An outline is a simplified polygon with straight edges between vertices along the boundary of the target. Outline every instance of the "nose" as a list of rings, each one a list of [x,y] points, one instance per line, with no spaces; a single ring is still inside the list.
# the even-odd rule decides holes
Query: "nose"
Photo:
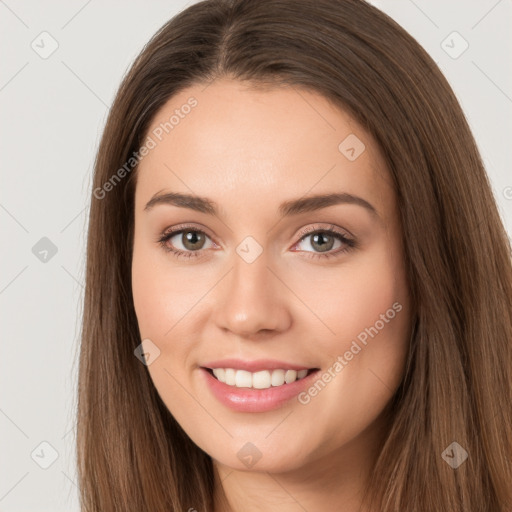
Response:
[[[255,261],[249,263],[235,253],[233,260],[233,267],[217,287],[218,294],[215,301],[215,307],[214,320],[219,328],[245,338],[249,338],[264,334],[268,335],[272,332],[281,332],[287,329],[291,323],[291,316],[288,302],[290,295],[288,289],[279,278],[277,272],[269,267],[269,262],[264,251]]]

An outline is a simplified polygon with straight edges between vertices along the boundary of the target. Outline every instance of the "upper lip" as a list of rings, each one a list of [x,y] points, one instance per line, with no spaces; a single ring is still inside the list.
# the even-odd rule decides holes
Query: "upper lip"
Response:
[[[266,359],[261,359],[250,361],[232,358],[225,359],[208,362],[201,366],[205,368],[213,369],[220,368],[229,368],[239,370],[245,370],[251,372],[255,372],[265,370],[283,369],[286,370],[308,370],[314,367],[290,363],[276,360]]]

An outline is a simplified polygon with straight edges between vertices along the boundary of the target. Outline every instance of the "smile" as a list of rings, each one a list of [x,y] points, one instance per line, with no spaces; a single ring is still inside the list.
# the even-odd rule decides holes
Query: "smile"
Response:
[[[253,413],[270,411],[282,407],[305,389],[310,386],[319,371],[319,367],[313,368],[272,360],[242,361],[238,359],[225,359],[207,363],[199,368],[205,383],[215,399],[230,409],[239,412],[248,412]]]
[[[244,370],[238,370],[230,368],[216,368],[210,369],[215,378],[219,381],[230,386],[241,388],[266,389],[273,387],[277,387],[292,383],[305,377],[313,370],[302,369],[298,371],[291,369],[286,370],[284,369],[264,370],[255,372],[251,372]]]

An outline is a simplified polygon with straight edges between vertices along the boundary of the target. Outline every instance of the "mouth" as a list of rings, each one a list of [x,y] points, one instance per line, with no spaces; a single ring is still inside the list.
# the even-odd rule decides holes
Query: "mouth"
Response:
[[[290,403],[292,399],[309,387],[317,377],[320,369],[294,365],[290,365],[284,362],[274,361],[257,361],[247,362],[232,359],[215,362],[199,367],[204,378],[204,383],[216,399],[225,406],[236,412],[260,413],[278,409]]]
[[[203,367],[213,378],[222,383],[235,388],[248,388],[258,390],[268,389],[272,387],[279,387],[286,386],[307,377],[313,373],[319,370],[319,368],[302,369],[298,370],[292,369],[269,369],[252,372],[246,370],[230,368],[209,368]]]

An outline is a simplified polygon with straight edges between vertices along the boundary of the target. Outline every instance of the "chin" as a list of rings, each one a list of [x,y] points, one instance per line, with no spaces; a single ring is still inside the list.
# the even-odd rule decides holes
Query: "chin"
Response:
[[[304,455],[304,449],[297,446],[296,450],[290,447],[284,451],[278,447],[268,443],[265,447],[246,441],[242,442],[234,442],[232,446],[228,447],[221,453],[217,454],[212,451],[207,451],[212,457],[216,461],[227,468],[238,471],[254,472],[285,473],[299,469],[306,464],[306,458]],[[228,451],[233,454],[227,456]],[[219,451],[217,445],[215,452]]]

